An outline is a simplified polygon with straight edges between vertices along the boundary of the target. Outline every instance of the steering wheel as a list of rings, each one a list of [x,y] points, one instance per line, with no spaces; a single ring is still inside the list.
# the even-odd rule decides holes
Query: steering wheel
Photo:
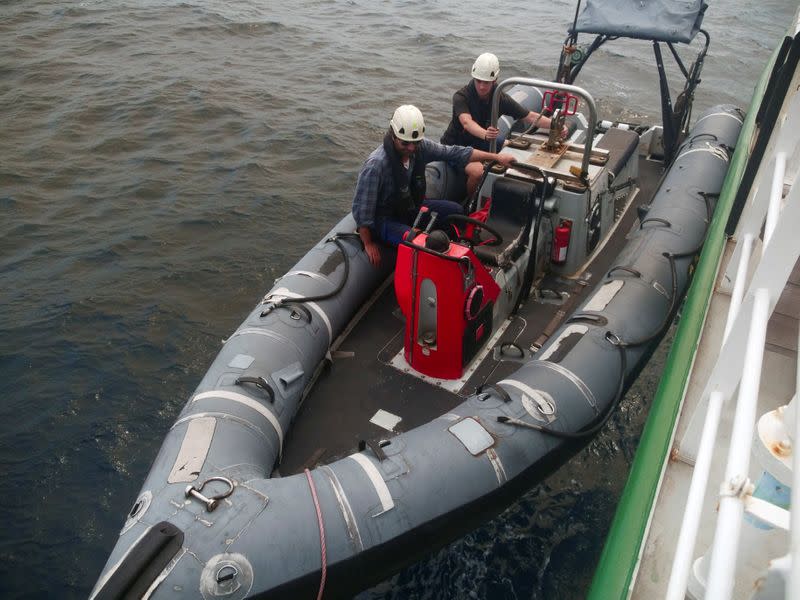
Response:
[[[470,224],[474,226],[472,238],[467,238],[460,234],[459,241],[465,241],[474,245],[497,246],[503,243],[502,235],[495,229],[484,222],[464,215],[454,214],[448,217],[450,223],[455,225],[460,224]],[[478,230],[484,230],[495,237],[485,243],[475,238]]]

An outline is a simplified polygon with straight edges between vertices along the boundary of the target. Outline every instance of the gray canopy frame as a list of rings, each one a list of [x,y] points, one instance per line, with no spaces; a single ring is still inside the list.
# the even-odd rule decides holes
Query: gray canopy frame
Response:
[[[567,84],[572,84],[589,57],[607,41],[622,38],[640,39],[652,42],[660,84],[665,163],[670,161],[682,139],[688,131],[695,88],[700,83],[700,76],[710,41],[708,33],[700,27],[708,4],[703,0],[647,0],[587,0],[585,8],[580,12],[581,0],[578,0],[575,19],[561,53],[557,76],[558,81]],[[684,87],[673,103],[669,89],[661,48],[662,42],[667,45],[685,79]],[[675,44],[690,44],[699,32],[706,40],[688,70],[675,49]],[[577,41],[579,33],[596,34],[594,41],[586,48],[578,48]]]

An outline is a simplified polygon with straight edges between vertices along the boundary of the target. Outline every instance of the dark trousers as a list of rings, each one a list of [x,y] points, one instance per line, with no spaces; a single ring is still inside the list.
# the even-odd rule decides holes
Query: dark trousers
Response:
[[[425,229],[433,212],[438,213],[433,228],[447,229],[447,218],[454,214],[464,214],[462,206],[458,203],[446,200],[425,200],[422,205],[428,209],[420,221],[418,226]],[[416,214],[410,214],[407,221],[392,220],[387,218],[377,220],[376,229],[379,236],[382,240],[392,245],[398,245],[410,229]]]

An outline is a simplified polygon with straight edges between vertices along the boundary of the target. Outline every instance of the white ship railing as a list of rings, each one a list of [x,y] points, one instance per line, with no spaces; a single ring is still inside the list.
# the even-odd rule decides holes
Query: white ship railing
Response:
[[[790,521],[790,556],[791,563],[790,574],[787,589],[786,598],[800,598],[800,524],[797,519],[798,512],[794,511]],[[800,452],[796,450],[793,454],[792,464],[793,474],[790,507],[800,507]],[[800,358],[796,374],[795,392],[794,430],[796,436],[800,429],[800,411],[797,406],[797,390],[800,390]],[[798,352],[800,356],[800,333],[798,339]]]
[[[796,131],[800,131],[800,95],[795,94],[779,119],[752,188],[735,236],[738,241],[724,278],[732,286],[731,300],[721,349],[702,396],[700,404],[679,447],[679,457],[695,464],[666,597],[670,600],[683,600],[686,593],[713,455],[716,448],[721,414],[739,387],[725,476],[720,487],[719,513],[712,547],[705,594],[705,600],[729,599],[733,592],[737,556],[743,516],[747,512],[774,526],[788,529],[791,521],[790,545],[791,565],[785,598],[800,599],[800,526],[786,510],[752,496],[753,486],[748,479],[767,324],[800,253],[800,185],[792,185],[798,172],[800,145]],[[798,442],[793,461],[792,506],[800,506],[800,446]],[[799,431],[800,410],[794,410],[794,434]],[[764,233],[760,251],[757,246],[763,226]],[[752,276],[747,284],[747,274],[752,271]]]

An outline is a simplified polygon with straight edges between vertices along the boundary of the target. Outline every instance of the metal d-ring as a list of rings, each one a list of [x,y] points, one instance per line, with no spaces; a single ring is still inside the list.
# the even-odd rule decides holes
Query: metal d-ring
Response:
[[[216,579],[217,583],[221,583],[235,579],[239,572],[235,564],[223,564],[217,571],[216,575]]]
[[[193,497],[205,503],[208,512],[213,512],[218,505],[219,501],[231,495],[234,489],[234,484],[230,479],[219,476],[207,478],[198,488],[191,484],[185,488],[185,498]],[[206,484],[212,481],[220,481],[228,485],[230,489],[209,498],[201,493]]]

